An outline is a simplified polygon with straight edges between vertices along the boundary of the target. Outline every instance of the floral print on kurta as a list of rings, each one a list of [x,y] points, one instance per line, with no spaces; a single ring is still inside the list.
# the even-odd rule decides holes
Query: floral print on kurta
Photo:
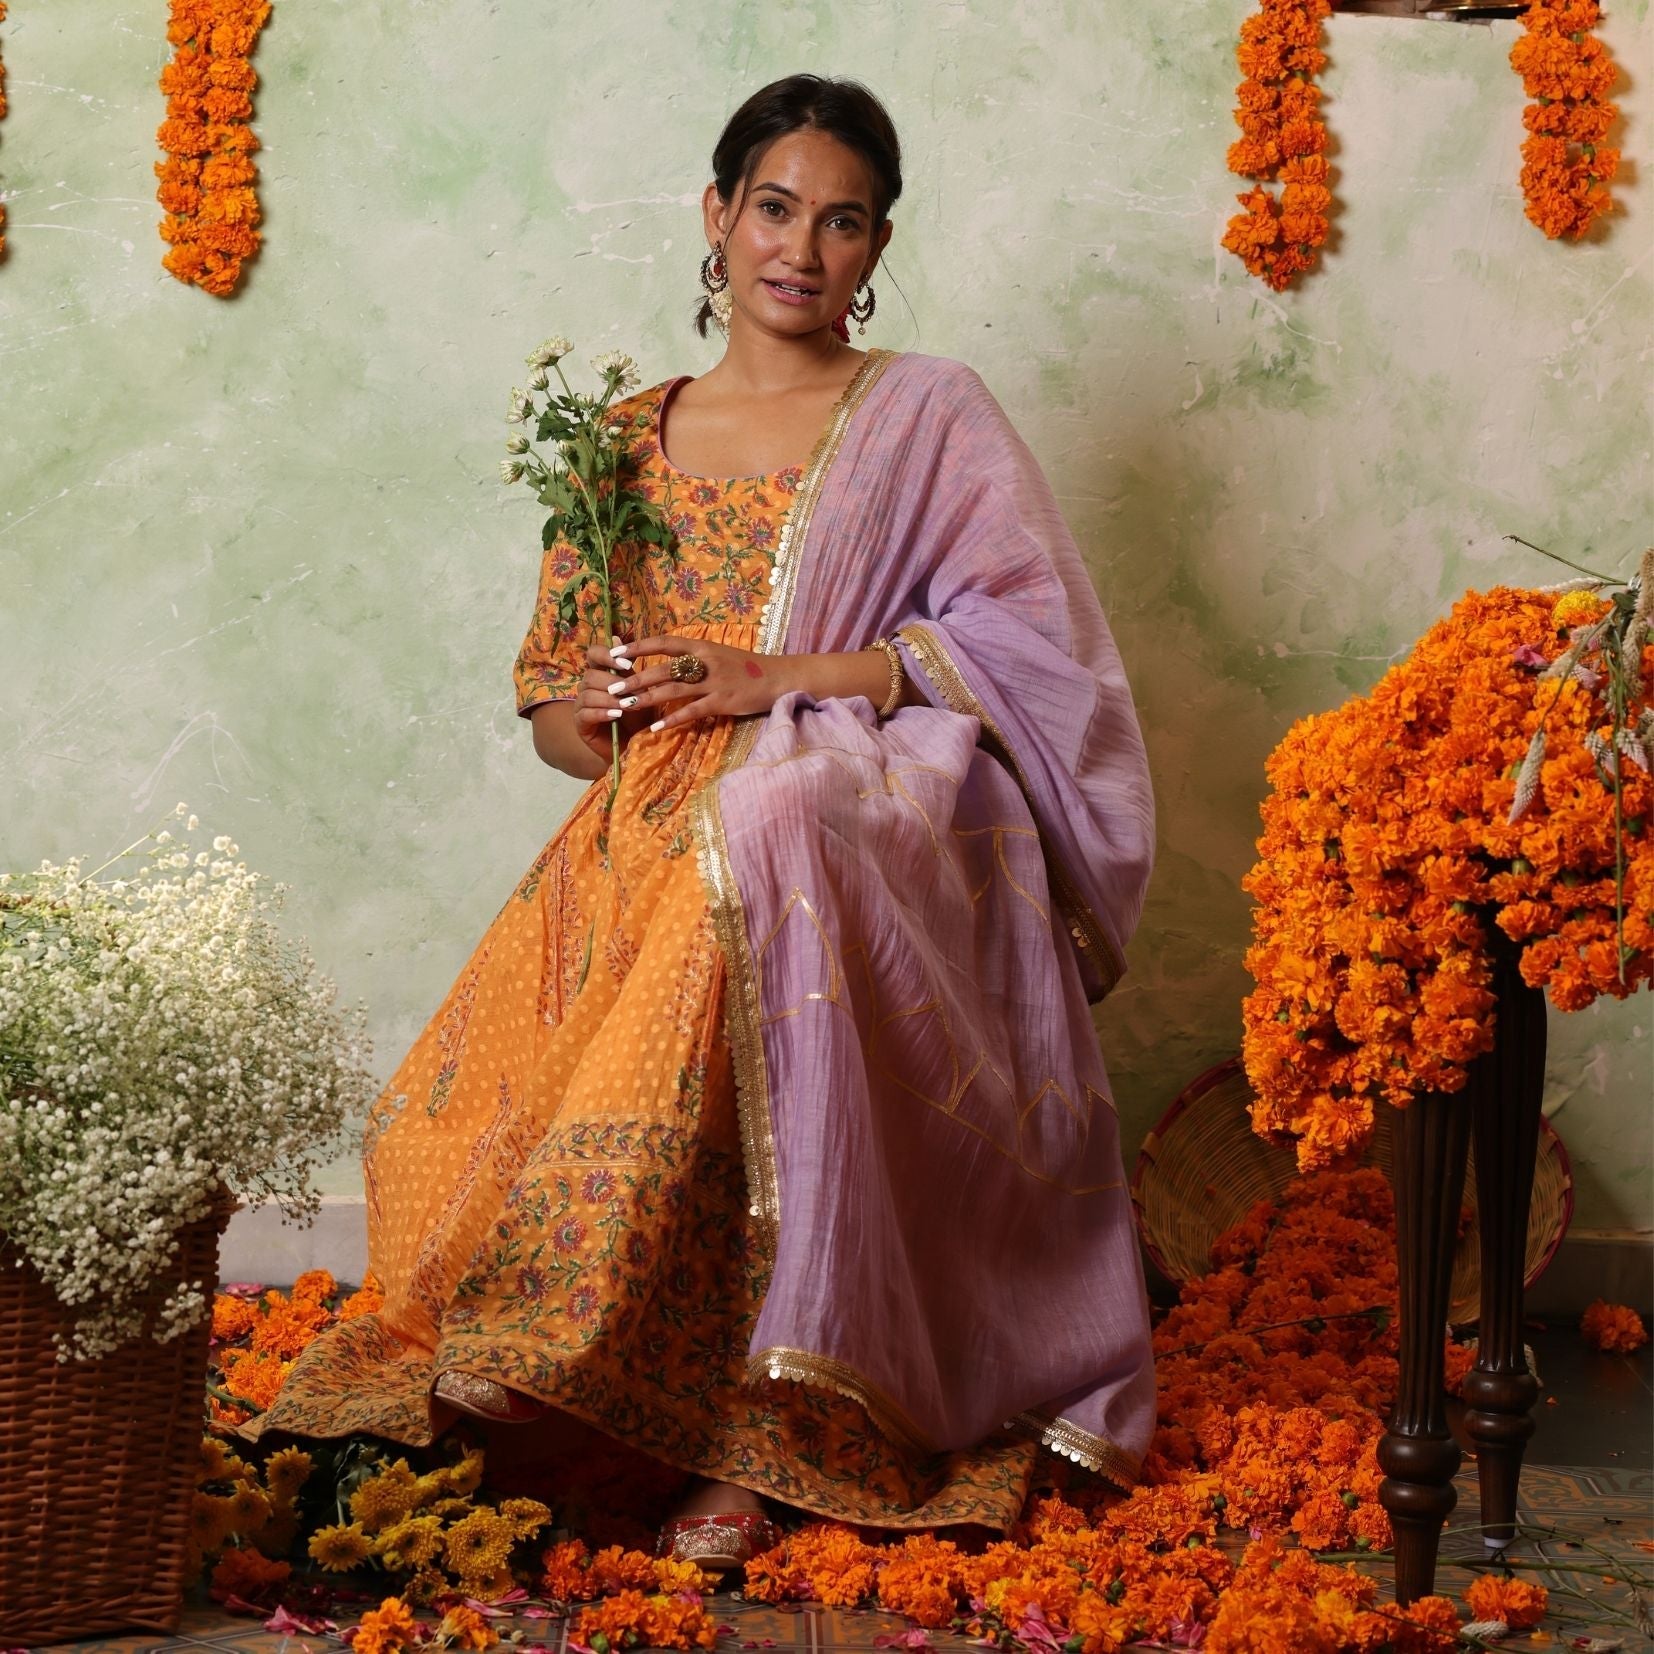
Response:
[[[769,1272],[750,1217],[724,1012],[725,964],[714,937],[688,827],[690,798],[715,772],[735,724],[721,719],[630,737],[611,819],[603,821],[608,775],[595,782],[516,887],[376,1106],[363,1149],[372,1265],[386,1291],[384,1311],[337,1326],[307,1350],[258,1428],[329,1437],[361,1430],[416,1445],[433,1439],[430,1385],[448,1367],[501,1380],[679,1469],[734,1482],[817,1514],[888,1526],[1011,1522],[1028,1491],[1036,1449],[1024,1439],[998,1435],[971,1451],[922,1457],[885,1439],[853,1400],[785,1381],[746,1382],[744,1365]],[[674,546],[620,548],[616,595],[624,637],[656,632],[753,648],[781,527],[802,472],[709,481],[674,470],[660,453],[657,418],[669,382],[621,404],[629,466],[667,510]],[[515,670],[519,709],[578,693],[591,621],[559,636],[554,597],[574,567],[566,546],[546,551],[538,605]]]

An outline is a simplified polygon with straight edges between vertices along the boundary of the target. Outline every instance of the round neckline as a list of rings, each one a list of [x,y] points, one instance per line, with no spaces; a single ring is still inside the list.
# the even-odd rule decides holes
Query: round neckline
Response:
[[[809,458],[770,471],[733,475],[713,475],[693,473],[681,469],[668,456],[664,443],[664,414],[671,399],[680,388],[698,376],[684,374],[673,377],[665,383],[655,407],[655,449],[664,469],[690,483],[721,485],[768,480],[793,472],[802,473],[809,466]],[[875,353],[869,350],[836,399],[823,426],[823,434],[830,429],[852,388],[856,385]],[[820,445],[819,436],[811,451],[812,455]]]

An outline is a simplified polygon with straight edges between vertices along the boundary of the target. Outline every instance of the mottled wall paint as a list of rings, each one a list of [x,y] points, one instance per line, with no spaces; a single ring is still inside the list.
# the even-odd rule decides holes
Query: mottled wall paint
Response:
[[[11,252],[0,272],[0,771],[0,864],[116,847],[182,797],[293,891],[289,911],[350,996],[365,998],[387,1074],[579,787],[538,765],[509,702],[508,666],[527,616],[537,560],[535,510],[495,482],[503,400],[526,348],[551,329],[638,351],[651,380],[713,360],[687,328],[702,244],[695,206],[721,119],[751,88],[798,67],[863,76],[888,99],[908,149],[909,177],[869,342],[960,356],[984,373],[1044,463],[1091,563],[1132,672],[1159,782],[1162,854],[1132,973],[1101,1021],[1131,1147],[1186,1079],[1235,1047],[1261,761],[1291,719],[1364,688],[1466,585],[1549,575],[1500,548],[1505,530],[1608,560],[1649,540],[1648,187],[1629,166],[1623,213],[1600,244],[1551,247],[1523,221],[1515,186],[1521,93],[1504,62],[1514,24],[1481,29],[1353,17],[1334,20],[1327,82],[1343,205],[1325,275],[1284,299],[1253,285],[1217,244],[1235,183],[1222,172],[1241,0],[1046,5],[992,0],[699,4],[279,0],[257,56],[267,248],[238,300],[219,304],[160,272],[150,169],[164,49],[160,0],[16,0],[6,32],[13,105],[0,148]],[[1650,1226],[1648,998],[1554,1023],[1551,1104],[1579,1162],[1582,1225]],[[1649,165],[1647,0],[1627,0],[1604,33],[1629,67],[1627,150]]]

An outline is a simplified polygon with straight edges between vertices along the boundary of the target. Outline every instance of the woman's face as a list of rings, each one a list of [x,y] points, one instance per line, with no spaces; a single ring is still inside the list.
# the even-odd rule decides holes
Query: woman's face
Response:
[[[709,245],[722,242],[732,301],[743,322],[770,333],[792,337],[829,327],[849,302],[862,278],[870,276],[892,232],[887,221],[875,237],[872,230],[874,198],[870,168],[857,152],[817,129],[802,129],[775,140],[761,161],[749,188],[726,205],[711,184],[702,199]]]

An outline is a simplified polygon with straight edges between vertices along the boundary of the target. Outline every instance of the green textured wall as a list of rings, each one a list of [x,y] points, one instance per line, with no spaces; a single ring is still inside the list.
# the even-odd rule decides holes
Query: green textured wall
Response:
[[[1217,245],[1236,182],[1222,171],[1241,2],[698,4],[279,0],[257,56],[267,248],[238,299],[218,303],[161,272],[151,169],[164,48],[161,0],[15,0],[1,34],[13,104],[0,136],[10,247],[0,275],[0,864],[112,850],[182,797],[293,891],[289,911],[350,996],[366,999],[386,1074],[578,789],[538,764],[511,706],[508,668],[529,609],[538,552],[534,509],[494,481],[504,395],[527,348],[550,330],[639,354],[649,380],[711,364],[687,325],[702,246],[696,205],[719,124],[748,90],[798,67],[863,76],[887,99],[908,147],[909,177],[868,342],[964,357],[984,374],[1045,464],[1091,562],[1132,672],[1159,782],[1162,854],[1132,973],[1103,1022],[1131,1147],[1188,1077],[1235,1047],[1248,909],[1236,883],[1250,862],[1263,757],[1291,719],[1364,687],[1467,585],[1552,576],[1500,547],[1506,530],[1606,561],[1649,541],[1649,191],[1633,161],[1610,234],[1586,247],[1551,246],[1523,221],[1515,185],[1522,96],[1504,58],[1514,29],[1335,18],[1327,83],[1342,207],[1325,273],[1283,299],[1255,285]],[[1554,1023],[1551,1105],[1578,1162],[1581,1226],[1651,1226],[1649,996]],[[1629,70],[1627,147],[1648,174],[1651,36],[1645,0],[1627,0],[1604,33]]]

